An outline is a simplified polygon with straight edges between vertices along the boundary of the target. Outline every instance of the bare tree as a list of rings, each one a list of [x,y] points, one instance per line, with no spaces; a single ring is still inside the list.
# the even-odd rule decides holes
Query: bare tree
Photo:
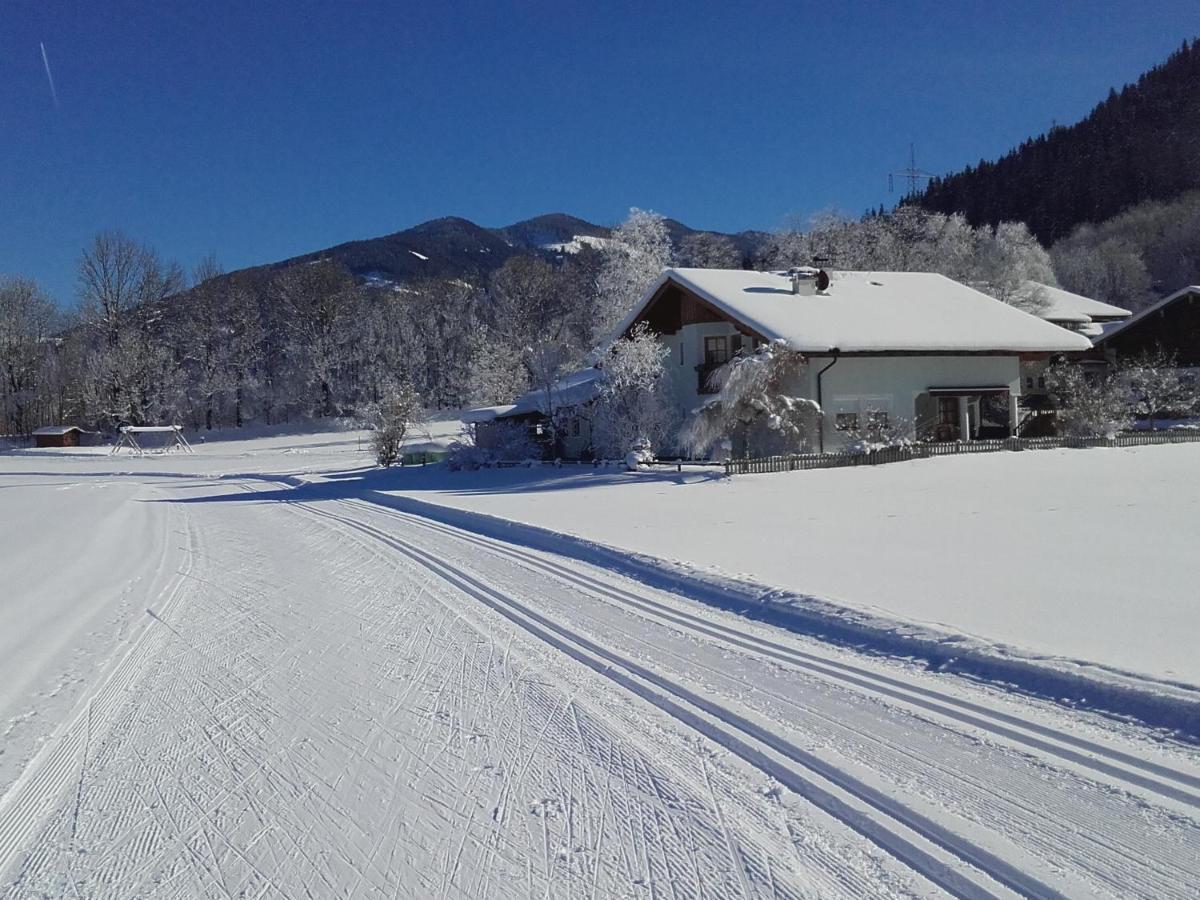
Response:
[[[183,287],[183,272],[176,264],[164,264],[152,249],[136,242],[119,232],[100,232],[81,256],[79,267],[79,289],[84,323],[94,336],[88,362],[88,379],[93,408],[98,417],[113,423],[124,420],[139,423],[155,419],[168,410],[178,377],[161,329],[164,301]]]

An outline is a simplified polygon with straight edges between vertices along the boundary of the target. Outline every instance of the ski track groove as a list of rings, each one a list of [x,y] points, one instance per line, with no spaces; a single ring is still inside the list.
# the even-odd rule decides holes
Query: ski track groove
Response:
[[[604,598],[624,604],[654,618],[706,638],[716,638],[729,646],[763,655],[794,667],[806,669],[881,696],[897,699],[1000,737],[1056,756],[1066,761],[1089,767],[1200,809],[1200,775],[1185,773],[1061,730],[1056,730],[950,694],[915,685],[850,664],[807,653],[791,645],[727,627],[696,612],[669,606],[654,598],[584,574],[566,562],[552,562],[536,552],[365,501],[339,501],[358,510],[390,518],[469,543]],[[1138,769],[1148,777],[1140,778],[1120,766]]]
[[[960,813],[985,826],[1003,823],[1008,834],[1039,847],[1039,855],[1051,863],[1068,851],[1080,852],[1082,840],[1084,853],[1078,862],[1087,863],[1081,875],[1095,887],[1119,894],[1128,888],[1122,877],[1131,869],[1141,869],[1183,885],[1194,875],[1196,847],[1181,847],[1158,865],[1153,851],[1163,854],[1155,835],[1145,835],[1134,820],[1124,832],[1122,845],[1100,838],[1107,817],[1098,814],[1093,819],[1055,815],[1065,797],[1061,788],[1032,782],[1033,792],[1003,797],[965,771],[937,765],[873,734],[874,743],[887,746],[890,757],[877,755],[867,748],[841,746],[842,752],[872,763],[877,771],[894,773],[894,783],[902,784],[906,777],[919,782],[925,776],[920,770],[935,770],[960,787],[953,791]],[[577,573],[491,539],[484,539],[444,526],[383,508],[382,515],[409,523],[428,525],[429,529],[513,558],[520,565],[545,572],[584,589],[601,599],[610,598],[645,611],[647,604],[665,608],[661,602],[598,582],[588,583]],[[1181,802],[1192,810],[1200,806],[1194,795],[1173,786],[1149,781],[1103,763],[1092,765],[1085,759],[1089,773],[1116,774],[1127,782]],[[1065,733],[1059,736],[1076,747],[1087,744],[1100,754],[1124,762],[1133,759],[1143,771],[1169,774],[1179,785],[1189,785],[1196,780],[1184,773],[1139,760]],[[998,713],[1003,720],[997,731],[1002,744],[1015,743],[1020,748],[1050,749],[1072,764],[1081,761],[1077,749],[1048,746],[1039,735],[1028,741],[1007,726],[1008,714]],[[770,688],[755,687],[778,702],[811,716],[818,714],[810,707],[802,709],[792,700],[770,692]],[[767,656],[775,660],[795,651],[779,642]],[[1057,822],[1060,839],[1037,829],[1038,823]],[[664,616],[680,630],[688,631],[691,624],[680,615]],[[972,727],[981,725],[978,716],[948,716]],[[715,636],[713,624],[693,616],[707,636]],[[938,790],[926,789],[923,793],[932,800],[947,793],[943,783]],[[912,765],[905,772],[895,772],[896,761],[906,758]],[[756,650],[747,640],[727,641],[731,646]],[[705,666],[690,658],[685,669],[691,673]],[[975,704],[948,696],[955,705],[980,708]],[[379,507],[351,500],[350,505],[375,511]],[[877,693],[893,697],[898,693],[889,686]],[[934,690],[919,688],[923,697],[937,696]],[[725,673],[708,669],[718,680],[728,679]],[[854,677],[849,682],[863,688],[863,679]],[[664,649],[656,645],[652,649],[661,659]],[[830,726],[842,728],[840,723],[827,718]],[[995,806],[1010,807],[1008,814]],[[885,682],[897,683],[884,675]],[[1039,727],[1043,736],[1049,730]],[[924,701],[916,706],[929,707]],[[1034,765],[1043,765],[1032,757]]]
[[[411,544],[365,523],[309,507],[309,511],[377,538],[509,618],[514,623],[637,694],[686,724],[698,729],[760,769],[767,765],[773,774],[788,780],[790,787],[945,890],[965,896],[993,896],[995,887],[988,887],[938,858],[939,852],[949,852],[1001,884],[1026,895],[1054,897],[1062,894],[990,852],[864,784],[849,773],[819,762],[809,754],[753,727],[739,715],[703,700],[693,692],[632,661],[622,658],[535,612],[518,601],[484,585],[467,572],[435,559]],[[890,821],[886,824],[861,808],[853,812],[846,802],[811,780],[814,776],[874,808]],[[770,760],[755,744],[761,744],[801,765],[799,770]],[[679,705],[680,700],[721,722],[713,723]],[[653,879],[653,871],[647,855],[647,877]],[[899,825],[907,834],[892,830]],[[745,736],[736,738],[730,729]]]

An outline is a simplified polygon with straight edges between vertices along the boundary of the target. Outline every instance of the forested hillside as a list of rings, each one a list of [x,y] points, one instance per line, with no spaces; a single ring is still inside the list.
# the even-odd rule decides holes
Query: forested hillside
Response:
[[[739,266],[745,257],[735,237],[691,230],[657,215],[635,210],[623,224],[610,230],[558,213],[499,229],[485,229],[463,219],[439,219],[381,239],[354,242],[276,264],[224,274],[215,260],[205,260],[190,274],[120,232],[99,233],[79,259],[80,307],[64,315],[28,278],[0,277],[0,435],[22,435],[45,423],[68,421],[98,427],[171,421],[199,428],[363,414],[399,383],[415,389],[431,408],[501,402],[584,361],[646,286],[671,264]]]
[[[1081,122],[1029,140],[994,162],[981,161],[978,166],[932,181],[926,190],[909,201],[933,211],[963,213],[973,225],[1022,220],[1046,246],[1055,243],[1083,223],[1099,223],[1145,201],[1169,201],[1192,189],[1200,189],[1200,40],[1188,41],[1166,61],[1119,91],[1114,90]]]

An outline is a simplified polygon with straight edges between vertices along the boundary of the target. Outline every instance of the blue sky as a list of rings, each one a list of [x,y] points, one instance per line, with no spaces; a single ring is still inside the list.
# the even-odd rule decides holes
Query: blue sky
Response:
[[[35,277],[63,304],[73,303],[77,255],[95,231],[117,227],[188,267],[212,251],[227,269],[275,260],[342,241],[385,234],[446,214],[496,226],[554,210],[613,224],[632,206],[654,209],[697,227],[721,230],[768,229],[831,207],[855,213],[897,199],[887,191],[887,171],[904,166],[913,141],[919,166],[940,173],[998,155],[1026,137],[1083,117],[1113,87],[1129,82],[1200,31],[1200,4],[1189,2],[692,3],[318,3],[299,0],[116,2],[0,1],[0,272]],[[44,42],[58,94],[54,104],[38,44]]]

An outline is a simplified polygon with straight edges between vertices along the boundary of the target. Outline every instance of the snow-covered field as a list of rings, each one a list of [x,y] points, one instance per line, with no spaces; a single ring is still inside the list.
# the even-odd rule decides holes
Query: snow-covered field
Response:
[[[885,466],[724,478],[702,472],[631,475],[577,468],[496,470],[461,476],[430,471],[397,479],[397,494],[525,522],[713,572],[820,597],[850,608],[1011,647],[1014,651],[1092,663],[1200,687],[1200,553],[1200,443],[1100,451],[1063,450],[950,457]]]
[[[0,454],[0,733],[0,896],[158,897],[577,896],[1192,896],[1200,875],[1200,752],[1168,736],[879,656],[866,656],[699,603],[578,559],[503,541],[395,508],[396,493],[566,528],[606,542],[704,565],[1056,653],[1085,654],[1073,644],[1024,640],[1034,630],[1005,619],[955,619],[946,593],[924,607],[912,586],[935,558],[930,583],[956,578],[996,603],[1006,596],[993,580],[1049,592],[1029,574],[1051,556],[1013,557],[1033,546],[1012,520],[1018,484],[974,505],[1016,460],[995,457],[722,481],[532,470],[455,474],[435,467],[369,475],[359,435],[332,433],[207,442],[195,454],[131,458],[49,451]],[[1097,485],[1095,467],[1120,469],[1121,452],[1024,455],[1046,490],[1029,526],[1068,559],[1085,541],[1123,590],[1136,579],[1106,557],[1120,532],[1144,566],[1142,602],[1184,578],[1189,485],[1155,486],[1195,467],[1190,448],[1152,448],[1143,456],[1141,489]],[[1076,511],[1057,534],[1048,507],[1068,495],[1100,512],[1132,503],[1119,522],[1099,523]],[[857,566],[837,582],[836,538],[855,541]],[[1071,595],[1078,632],[1091,627],[1079,593]],[[925,505],[890,530],[875,519]],[[1047,605],[1019,596],[1009,619]],[[922,540],[937,507],[953,519]],[[1172,627],[1196,633],[1196,619],[1181,612]],[[1108,658],[1100,661],[1162,676],[1163,672]],[[901,600],[864,592],[892,584]],[[1139,495],[1164,512],[1138,511]]]

